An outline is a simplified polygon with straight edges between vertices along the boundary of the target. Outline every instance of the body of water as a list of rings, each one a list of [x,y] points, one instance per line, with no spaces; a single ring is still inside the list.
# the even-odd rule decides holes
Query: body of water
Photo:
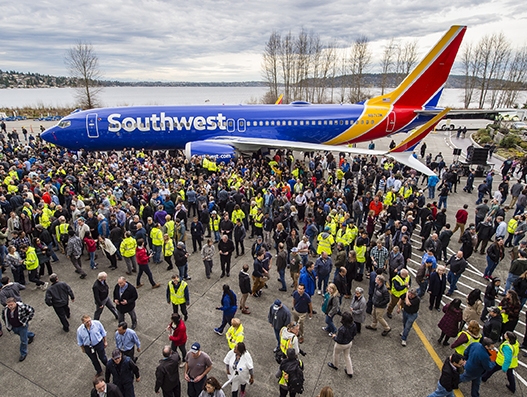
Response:
[[[224,104],[229,105],[259,103],[267,91],[267,87],[109,87],[103,89],[99,94],[103,107],[153,105],[203,105],[210,104],[219,105]],[[33,89],[0,89],[0,107],[13,108],[29,106],[30,107],[74,107],[76,90],[70,88],[37,88]],[[439,103],[441,107],[463,108],[464,89],[445,89]],[[527,102],[527,92],[521,92],[519,96],[519,104]],[[380,95],[380,89],[370,89],[370,96]]]

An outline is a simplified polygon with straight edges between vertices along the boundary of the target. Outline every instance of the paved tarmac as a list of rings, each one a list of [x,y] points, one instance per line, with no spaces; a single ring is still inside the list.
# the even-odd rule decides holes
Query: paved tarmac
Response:
[[[76,344],[75,331],[83,314],[93,315],[94,309],[91,287],[97,276],[97,270],[89,270],[88,260],[82,260],[89,276],[81,281],[68,260],[59,254],[60,262],[53,264],[54,271],[73,288],[76,298],[71,305],[71,331],[65,334],[53,310],[44,304],[44,292],[30,288],[22,293],[23,301],[34,307],[37,312],[29,328],[36,333],[35,342],[29,346],[29,354],[24,362],[18,363],[19,338],[5,331],[0,341],[0,396],[25,397],[46,396],[88,396],[92,387],[91,381],[95,372],[88,358]],[[331,360],[333,342],[321,328],[325,325],[321,309],[322,297],[314,296],[314,307],[319,313],[311,320],[306,320],[306,337],[302,349],[308,354],[303,358],[306,378],[304,396],[317,396],[322,386],[330,385],[337,396],[426,396],[435,389],[440,372],[425,345],[414,330],[410,334],[407,347],[401,347],[399,334],[402,330],[401,316],[394,313],[393,319],[387,319],[393,331],[385,337],[365,329],[356,337],[351,352],[355,375],[351,380],[344,374],[342,360],[338,371],[331,370],[326,363]],[[220,303],[222,284],[227,283],[239,293],[237,276],[243,264],[253,265],[249,253],[234,260],[230,278],[219,279],[219,260],[216,259],[211,280],[206,279],[203,265],[198,254],[192,254],[189,263],[191,303],[187,325],[189,339],[187,349],[195,341],[201,342],[202,350],[211,355],[214,365],[210,375],[218,378],[222,384],[226,379],[223,359],[228,350],[225,337],[216,335],[212,330],[221,323],[221,313],[215,309]],[[165,331],[171,312],[171,306],[165,301],[165,287],[171,275],[163,265],[151,265],[156,282],[162,283],[162,288],[152,291],[146,283],[140,290],[136,309],[138,316],[137,332],[143,346],[138,362],[141,372],[141,381],[135,385],[136,396],[154,395],[154,374],[164,345],[169,341]],[[277,297],[291,307],[291,289],[280,293],[276,272],[272,271],[268,289],[264,290],[262,298],[249,298],[250,316],[238,313],[245,328],[245,342],[255,362],[255,383],[247,389],[247,396],[278,396],[278,386],[275,374],[277,367],[272,350],[275,345],[274,333],[267,321],[267,314],[270,306]],[[416,324],[442,362],[453,350],[438,344],[440,313],[427,311],[428,301],[424,300]],[[474,287],[484,290],[486,284],[481,275],[485,265],[485,257],[475,253],[469,260],[470,266],[459,282],[459,289],[452,297],[464,298]],[[467,202],[472,215],[476,195],[462,192],[464,177],[462,183],[448,201],[448,221],[454,224],[454,213]],[[431,133],[426,140],[429,150],[435,155],[438,151],[442,152],[448,164],[453,158],[451,149],[445,143],[450,137],[443,132]],[[480,388],[482,396],[508,395],[505,375],[499,372]],[[117,323],[106,309],[100,318],[109,335],[107,354],[115,347],[114,334]],[[125,270],[124,262],[118,262],[119,268],[109,272],[108,282],[112,287]],[[505,279],[511,261],[505,260],[498,266],[496,274]],[[414,260],[410,269],[417,269],[421,255],[414,235]],[[521,356],[518,377],[527,377],[527,360]],[[99,253],[99,270],[107,270],[109,262]],[[376,141],[377,148],[388,147],[391,137]],[[452,253],[459,248],[456,232],[449,249]],[[516,329],[522,335],[525,328],[524,312]],[[520,379],[517,394],[525,393],[527,383]],[[470,395],[470,385],[464,383],[460,388],[465,395]],[[352,284],[367,289],[366,281]],[[19,129],[22,124],[8,123],[8,131],[14,125]],[[343,310],[349,306],[350,300],[343,300]],[[246,253],[253,241],[246,240]],[[182,395],[186,395],[186,386],[183,381]],[[41,123],[33,122],[35,131]],[[405,137],[395,136],[396,143]],[[444,297],[443,304],[452,299]],[[367,315],[366,325],[371,320]],[[227,386],[226,395],[231,395]]]

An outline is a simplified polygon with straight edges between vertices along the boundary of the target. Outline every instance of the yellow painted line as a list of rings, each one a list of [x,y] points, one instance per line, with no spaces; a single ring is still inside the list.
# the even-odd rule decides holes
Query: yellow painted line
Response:
[[[437,353],[424,334],[416,322],[413,323],[413,328],[423,344],[425,348],[439,369],[442,370],[443,362],[440,358]],[[463,397],[463,393],[458,389],[454,390],[454,395],[457,397]]]

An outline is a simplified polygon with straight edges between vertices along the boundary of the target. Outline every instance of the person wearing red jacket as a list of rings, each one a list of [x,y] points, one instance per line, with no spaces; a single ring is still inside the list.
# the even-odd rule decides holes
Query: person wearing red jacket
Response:
[[[374,200],[371,201],[369,207],[370,210],[374,211],[375,215],[375,217],[378,217],[383,208],[383,204],[379,199],[377,195],[376,197],[375,195]]]
[[[179,348],[181,354],[182,360],[180,364],[180,368],[185,366],[185,358],[187,354],[186,347],[187,335],[186,330],[186,326],[183,320],[178,313],[173,313],[171,317],[171,322],[166,329],[169,334],[169,339],[171,342],[171,348],[174,353]]]
[[[458,229],[461,229],[460,234],[460,238],[459,243],[461,243],[461,237],[463,234],[465,230],[465,226],[468,219],[468,214],[467,207],[468,209],[468,204],[464,204],[462,209],[459,209],[455,215],[456,219],[456,225],[453,231],[453,235]]]
[[[141,288],[144,284],[140,283],[143,272],[147,274],[149,281],[152,286],[152,289],[159,288],[160,284],[155,282],[148,264],[149,260],[153,255],[153,253],[148,253],[144,244],[144,239],[138,239],[137,242],[136,255],[136,259],[139,269],[136,282],[136,288]]]
[[[97,249],[97,245],[96,241],[92,238],[90,233],[87,233],[84,238],[83,241],[85,243],[87,250],[89,254],[90,261],[90,265],[91,269],[97,269],[98,265],[95,261],[95,253]]]

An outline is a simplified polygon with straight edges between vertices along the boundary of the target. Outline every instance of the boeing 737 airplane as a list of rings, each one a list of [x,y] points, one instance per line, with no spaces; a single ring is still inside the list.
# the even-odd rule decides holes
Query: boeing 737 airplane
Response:
[[[348,153],[386,155],[423,173],[430,174],[430,170],[406,151],[411,150],[424,138],[446,113],[437,107],[438,102],[466,30],[466,26],[453,26],[393,92],[357,104],[345,105],[315,105],[299,101],[286,105],[188,106],[153,106],[102,108],[73,113],[65,117],[55,126],[45,131],[41,136],[46,141],[70,149],[78,150],[82,148],[90,151],[115,150],[130,148],[157,150],[184,149],[187,156],[198,155],[216,156],[219,161],[231,158],[236,151],[254,151],[263,147],[305,150],[331,150]],[[374,140],[399,132],[407,132],[419,128],[400,145],[391,152],[371,151],[345,146],[347,144]]]

